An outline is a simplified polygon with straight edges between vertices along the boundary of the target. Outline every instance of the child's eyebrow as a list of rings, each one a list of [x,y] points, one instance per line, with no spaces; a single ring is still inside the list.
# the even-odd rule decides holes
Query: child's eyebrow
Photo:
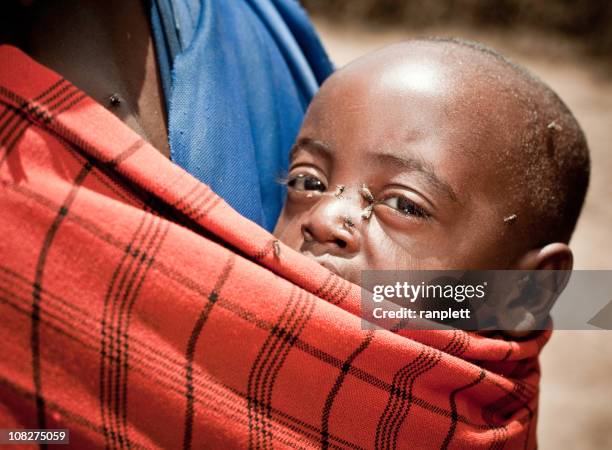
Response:
[[[395,166],[410,171],[417,171],[424,175],[427,180],[438,190],[442,192],[454,202],[458,201],[457,196],[450,184],[438,176],[433,166],[428,162],[420,158],[409,156],[400,156],[393,153],[385,153],[375,152],[368,155],[372,160],[383,166]]]
[[[310,138],[304,137],[299,139],[291,149],[289,155],[289,161],[292,161],[298,151],[303,149],[307,149],[314,152],[327,159],[331,159],[333,152],[330,146],[322,141],[317,140]]]

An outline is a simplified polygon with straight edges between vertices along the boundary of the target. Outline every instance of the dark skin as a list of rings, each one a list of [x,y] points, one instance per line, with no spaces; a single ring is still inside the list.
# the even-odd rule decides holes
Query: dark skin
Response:
[[[364,57],[333,75],[323,86],[310,106],[293,150],[288,177],[288,196],[274,233],[280,240],[352,282],[359,284],[362,269],[567,269],[572,268],[572,252],[565,243],[555,242],[535,246],[526,239],[530,231],[521,228],[521,218],[530,213],[523,208],[515,177],[516,166],[507,155],[525,121],[525,113],[520,105],[496,85],[495,67],[488,67],[486,78],[448,54],[440,44],[413,43],[394,46]],[[372,215],[368,218],[361,216],[370,202],[360,189],[364,183],[374,197]],[[509,223],[503,219],[515,213],[518,220]],[[337,185],[345,186],[341,195],[337,195]],[[485,58],[473,65],[487,64]]]
[[[165,109],[148,17],[144,3],[139,1],[57,0],[53,1],[21,1],[16,9],[21,23],[15,30],[26,30],[18,35],[10,36],[9,42],[16,44],[35,60],[55,71],[81,89],[110,111],[167,157],[169,157]],[[110,102],[112,94],[117,94],[119,102]]]

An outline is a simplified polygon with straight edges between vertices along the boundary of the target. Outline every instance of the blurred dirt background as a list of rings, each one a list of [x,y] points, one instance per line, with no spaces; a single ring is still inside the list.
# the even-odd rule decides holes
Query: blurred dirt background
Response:
[[[482,41],[527,67],[555,89],[570,107],[583,127],[589,141],[592,161],[592,176],[585,206],[571,245],[575,253],[575,269],[612,269],[612,240],[609,236],[612,226],[612,20],[612,1],[527,0],[508,0],[486,1],[462,0],[302,0],[303,4],[310,13],[332,60],[340,67],[357,57],[387,44],[420,36],[454,36]],[[542,354],[541,400],[538,425],[540,449],[612,449],[612,331],[556,331]]]

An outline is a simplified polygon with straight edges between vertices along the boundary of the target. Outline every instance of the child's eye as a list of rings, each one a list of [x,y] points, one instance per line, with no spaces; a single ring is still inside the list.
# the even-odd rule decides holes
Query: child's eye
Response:
[[[304,174],[299,174],[288,179],[287,184],[290,188],[300,191],[314,191],[325,192],[327,188],[323,182],[316,177],[312,175]]]
[[[414,216],[420,218],[428,218],[429,214],[425,210],[406,197],[397,195],[395,196],[388,197],[380,202],[398,211],[404,215],[409,216]]]

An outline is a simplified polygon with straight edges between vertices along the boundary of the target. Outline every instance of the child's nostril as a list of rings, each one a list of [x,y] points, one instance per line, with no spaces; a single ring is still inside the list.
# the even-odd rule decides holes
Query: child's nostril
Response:
[[[341,239],[336,239],[335,241],[336,245],[341,248],[345,248],[347,245],[346,241],[345,241]]]

